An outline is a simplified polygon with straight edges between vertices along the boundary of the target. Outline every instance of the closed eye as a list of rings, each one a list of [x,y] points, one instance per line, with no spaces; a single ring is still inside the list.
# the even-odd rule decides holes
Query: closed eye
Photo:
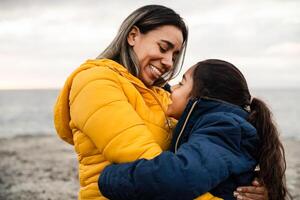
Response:
[[[166,53],[167,51],[167,49],[162,48],[164,47],[159,46],[160,52],[162,53]]]
[[[174,48],[174,45],[166,41],[163,41],[163,43],[158,43],[159,49],[161,53],[166,53],[170,50]],[[173,64],[176,60],[179,53],[178,51],[177,51],[173,53],[172,58],[172,59]]]

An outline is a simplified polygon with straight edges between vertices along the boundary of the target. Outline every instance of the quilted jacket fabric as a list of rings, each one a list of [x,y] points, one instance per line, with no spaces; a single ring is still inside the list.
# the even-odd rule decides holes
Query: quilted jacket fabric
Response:
[[[107,59],[100,59],[98,60],[89,60],[72,73],[67,80],[58,97],[54,110],[54,120],[56,129],[59,136],[67,142],[73,145],[78,156],[80,186],[79,199],[106,199],[100,194],[97,183],[98,178],[104,167],[112,163],[121,163],[133,161],[140,158],[150,159],[160,154],[164,150],[168,150],[171,136],[171,127],[174,121],[168,119],[165,115],[165,111],[169,102],[169,93],[162,89],[157,87],[148,88],[137,78],[129,73],[126,68],[111,60]]]
[[[212,194],[227,200],[234,200],[233,193],[237,186],[246,185],[250,185],[254,177],[254,169],[257,163],[256,158],[256,153],[259,143],[259,139],[255,129],[247,120],[248,113],[239,107],[225,102],[204,99],[190,101],[176,127],[172,141],[171,151],[164,152],[152,160],[143,159],[130,163],[111,165],[105,168],[99,180],[99,187],[103,194],[111,199],[122,200],[136,200],[140,199],[151,200],[157,199],[162,200],[172,199],[185,200],[191,200],[208,191]]]

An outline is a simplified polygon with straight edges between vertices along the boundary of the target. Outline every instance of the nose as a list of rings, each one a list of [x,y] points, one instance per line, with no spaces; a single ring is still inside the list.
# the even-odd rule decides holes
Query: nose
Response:
[[[176,88],[176,85],[172,85],[171,87],[170,85],[170,92],[173,93]]]
[[[161,61],[167,72],[170,71],[173,66],[173,57],[172,53],[169,53],[165,54]]]

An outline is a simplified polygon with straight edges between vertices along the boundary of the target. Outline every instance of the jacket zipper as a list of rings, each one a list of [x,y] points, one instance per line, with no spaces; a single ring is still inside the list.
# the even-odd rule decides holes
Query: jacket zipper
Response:
[[[192,106],[187,116],[181,129],[176,141],[175,146],[175,153],[177,153],[178,145],[180,139],[187,123],[193,110],[196,105],[198,101],[195,101]]]

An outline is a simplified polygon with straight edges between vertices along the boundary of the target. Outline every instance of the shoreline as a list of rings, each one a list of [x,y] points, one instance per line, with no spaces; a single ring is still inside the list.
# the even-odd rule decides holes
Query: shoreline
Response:
[[[77,158],[72,146],[63,141],[55,135],[22,135],[18,136],[0,138],[0,199],[7,200],[19,199],[24,200],[31,199],[42,200],[55,199],[53,200],[77,199],[79,185],[78,181],[77,162]],[[289,190],[296,200],[300,200],[300,140],[291,138],[282,140],[285,148],[287,165],[286,177]]]

